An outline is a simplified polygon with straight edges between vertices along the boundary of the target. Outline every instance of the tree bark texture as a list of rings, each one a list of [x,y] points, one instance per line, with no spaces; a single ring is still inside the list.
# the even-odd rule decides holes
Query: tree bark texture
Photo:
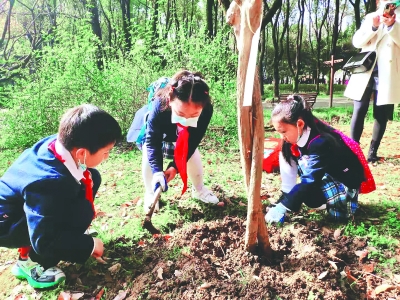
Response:
[[[254,34],[260,25],[260,21],[262,10],[262,0],[255,0],[241,1],[237,0],[232,2],[227,13],[227,22],[233,27],[235,34],[239,51],[237,81],[237,105],[239,130],[240,152],[245,184],[248,197],[248,204],[247,223],[245,241],[246,250],[253,253],[256,249],[257,241],[263,252],[267,256],[271,255],[271,250],[268,237],[268,234],[262,211],[260,196],[264,137],[264,130],[263,113],[259,83],[257,72],[255,74],[252,98],[252,106],[243,106],[246,75],[248,67],[251,43]]]

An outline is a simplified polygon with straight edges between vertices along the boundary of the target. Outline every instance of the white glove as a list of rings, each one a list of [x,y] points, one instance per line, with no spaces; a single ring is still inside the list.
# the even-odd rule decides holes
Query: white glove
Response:
[[[288,209],[282,204],[280,203],[278,203],[275,207],[271,207],[267,213],[265,217],[265,221],[268,223],[277,222],[283,223],[284,221],[285,214]]]
[[[153,174],[152,183],[153,188],[154,186],[154,192],[160,185],[161,187],[163,192],[165,192],[168,190],[168,186],[167,181],[165,177],[164,172],[157,172]]]

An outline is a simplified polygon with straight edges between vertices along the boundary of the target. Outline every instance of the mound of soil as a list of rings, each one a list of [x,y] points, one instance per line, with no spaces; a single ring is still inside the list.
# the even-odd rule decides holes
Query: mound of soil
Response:
[[[194,223],[184,229],[177,230],[174,236],[165,246],[171,251],[177,248],[183,249],[180,258],[175,261],[155,260],[148,265],[148,271],[133,279],[128,299],[329,299],[333,300],[346,299],[377,299],[400,298],[393,289],[375,295],[374,288],[382,283],[380,279],[372,274],[371,262],[367,263],[361,252],[366,251],[367,241],[359,239],[352,239],[341,235],[339,231],[334,232],[313,222],[306,224],[295,224],[281,228],[269,227],[270,241],[273,251],[273,257],[266,259],[261,253],[257,255],[247,253],[244,246],[245,224],[240,218],[226,217],[225,219],[204,223]]]
[[[374,262],[368,259],[368,253],[374,250],[369,247],[366,239],[352,238],[343,235],[339,229],[334,231],[316,222],[311,222],[301,219],[281,227],[269,226],[270,241],[273,252],[272,257],[266,257],[261,253],[252,254],[245,251],[245,221],[236,217],[225,217],[225,219],[193,223],[184,228],[176,229],[173,236],[166,235],[134,244],[122,237],[107,247],[108,264],[88,263],[83,266],[65,263],[61,266],[67,276],[67,281],[58,299],[105,299],[109,300],[164,299],[272,299],[300,299],[353,300],[357,299],[400,300],[399,284],[374,275]],[[16,280],[9,271],[1,274],[0,279]]]

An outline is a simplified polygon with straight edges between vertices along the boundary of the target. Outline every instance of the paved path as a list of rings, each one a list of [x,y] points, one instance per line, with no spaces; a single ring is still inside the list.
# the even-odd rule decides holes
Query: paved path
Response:
[[[353,106],[353,101],[347,98],[343,97],[339,98],[333,98],[333,107],[342,107]],[[317,98],[313,108],[328,108],[330,99],[328,98]],[[271,108],[273,107],[273,104],[269,102],[263,102],[263,105],[264,109]]]

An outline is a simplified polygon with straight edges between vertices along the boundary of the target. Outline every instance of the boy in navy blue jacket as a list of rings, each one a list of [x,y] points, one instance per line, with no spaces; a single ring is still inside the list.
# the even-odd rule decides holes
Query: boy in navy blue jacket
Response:
[[[121,130],[116,120],[106,112],[92,105],[85,104],[71,109],[64,114],[60,123],[58,134],[43,139],[27,150],[13,163],[0,180],[0,247],[19,248],[19,258],[12,271],[17,278],[26,279],[33,288],[46,288],[56,285],[65,279],[65,274],[59,269],[55,267],[60,260],[79,263],[84,263],[90,256],[101,257],[104,249],[102,241],[85,233],[95,215],[93,201],[101,181],[100,173],[94,168],[107,158],[116,141],[121,138]]]

